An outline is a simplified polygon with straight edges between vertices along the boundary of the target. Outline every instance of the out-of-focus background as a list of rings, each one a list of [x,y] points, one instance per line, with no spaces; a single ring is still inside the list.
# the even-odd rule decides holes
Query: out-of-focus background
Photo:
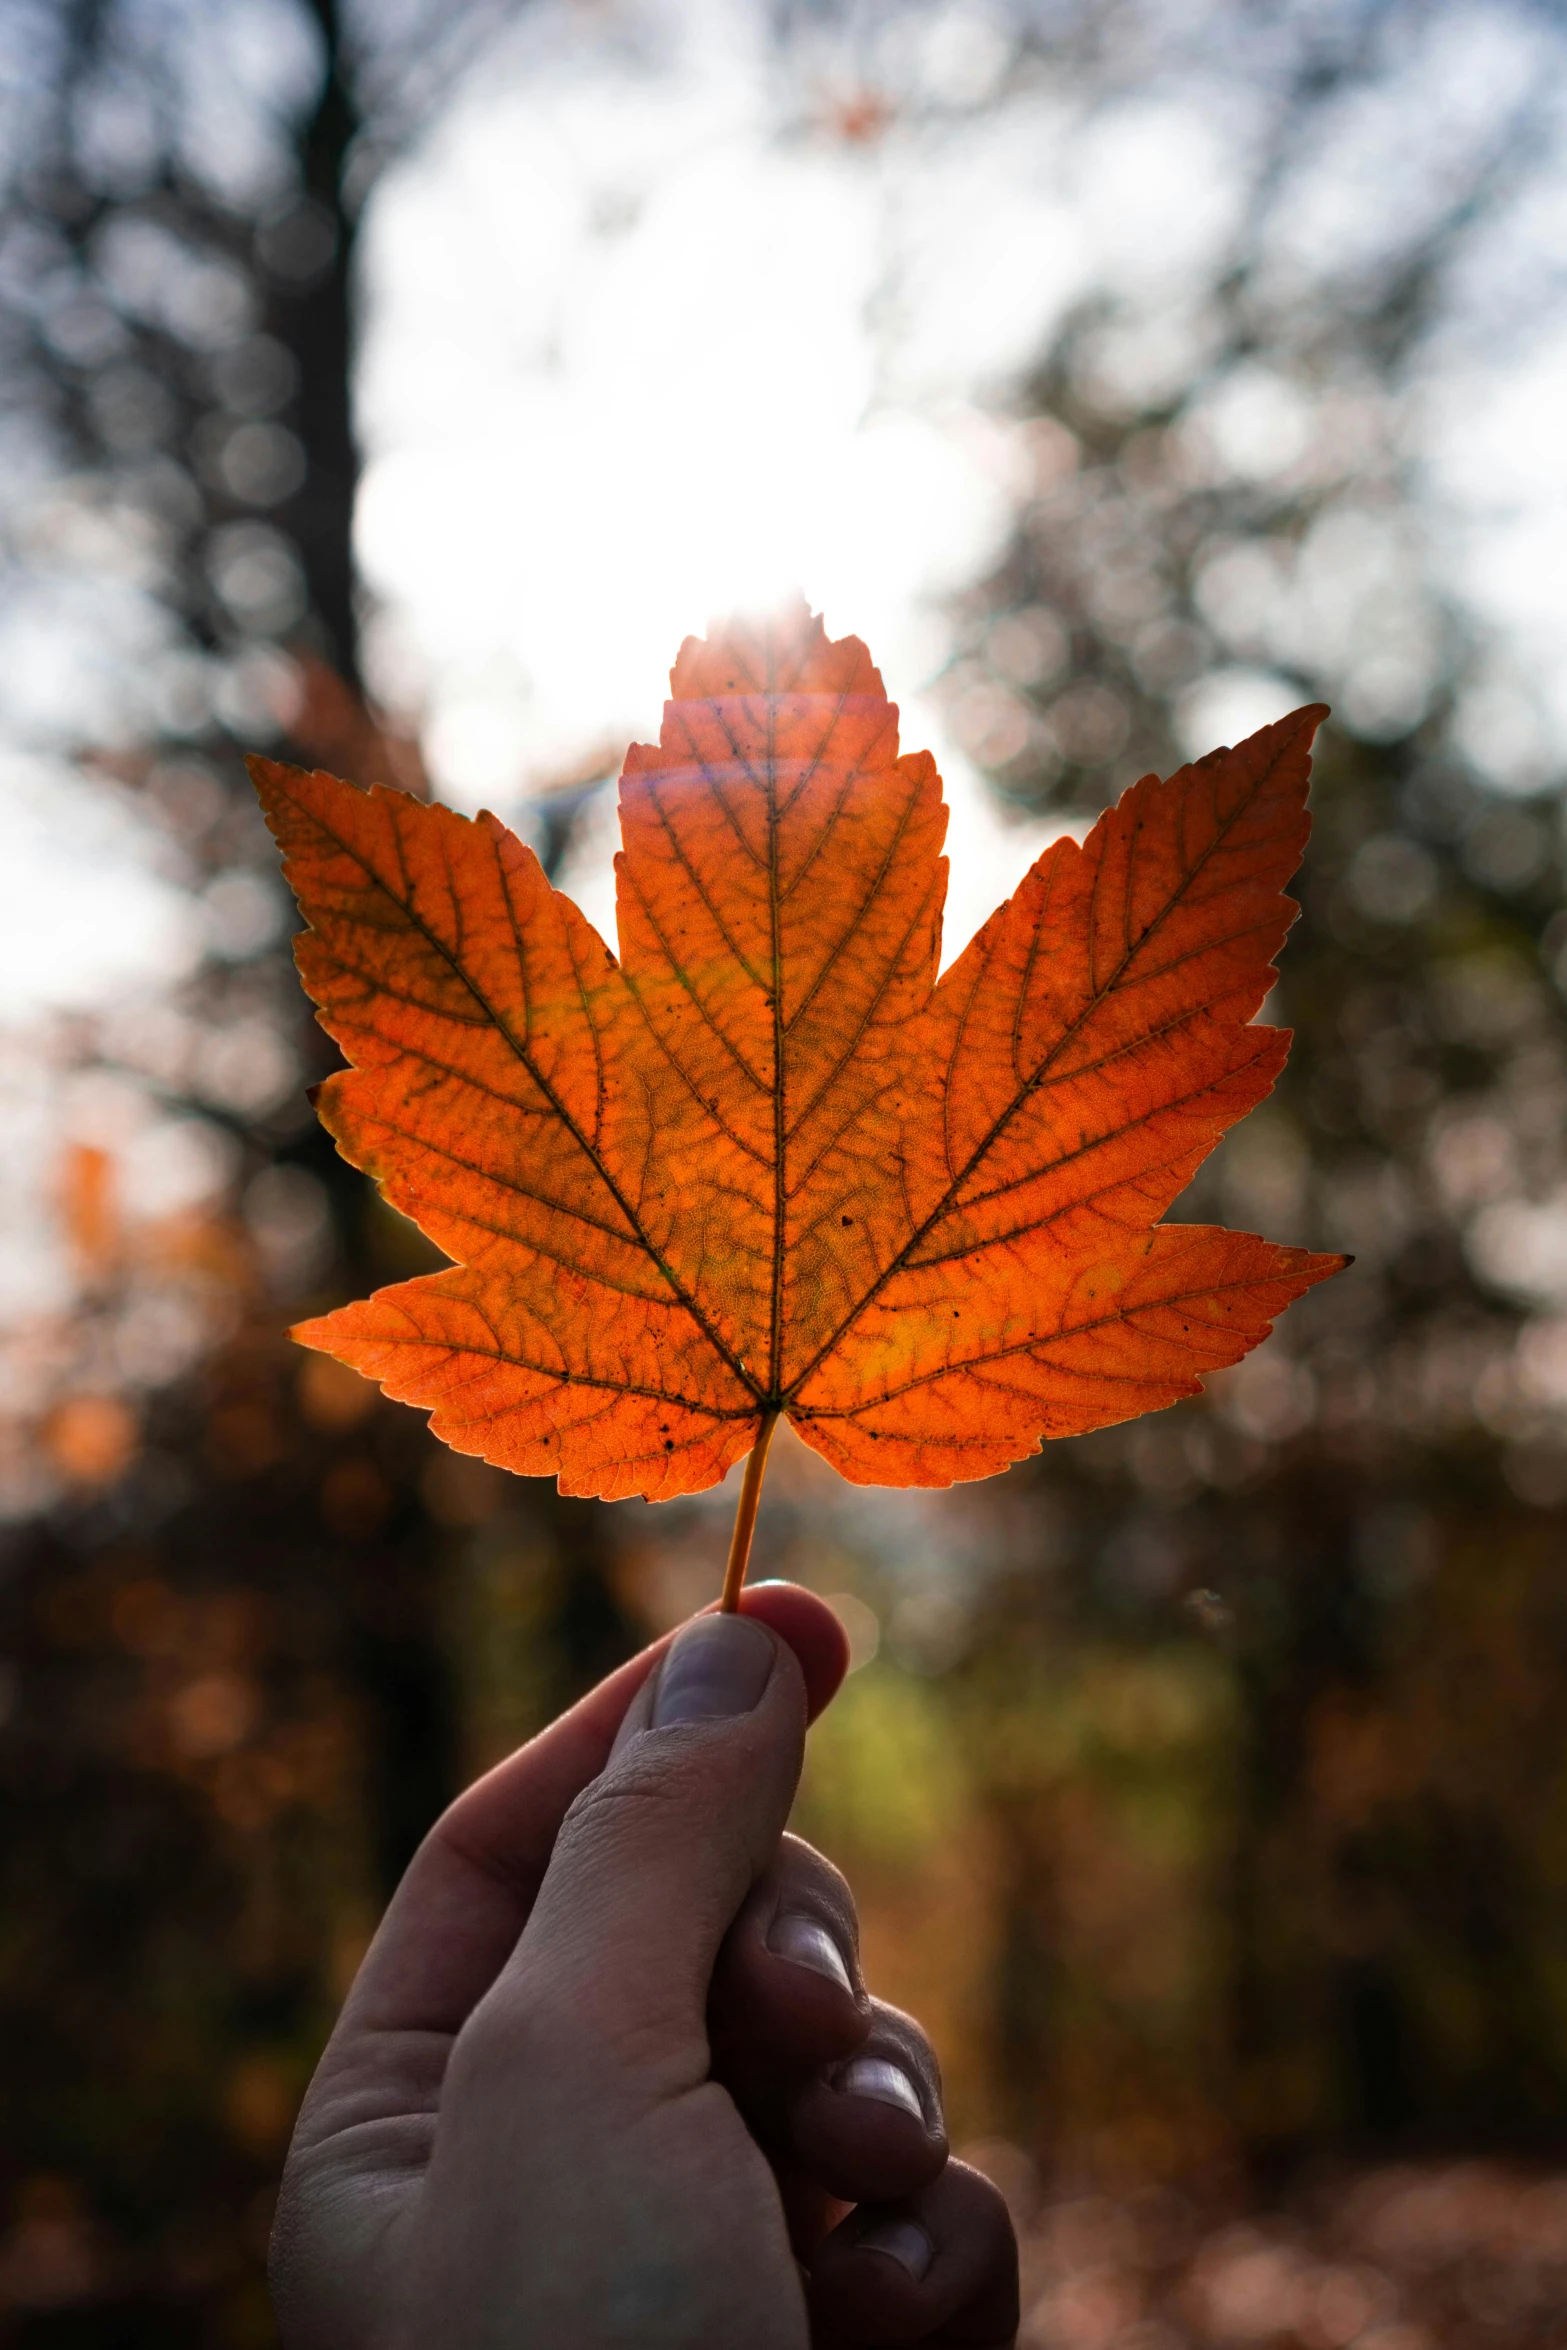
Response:
[[[248,746],[504,813],[605,922],[614,772],[628,739],[655,737],[668,662],[710,612],[801,584],[835,633],[863,633],[955,803],[950,952],[1060,828],[1081,827],[1131,779],[1326,697],[1303,911],[1270,1012],[1298,1031],[1288,1077],[1210,1162],[1185,1209],[1357,1257],[1204,1399],[944,1495],[857,1491],[781,1440],[756,1560],[835,1597],[858,1667],[816,1740],[799,1821],[855,1878],[873,1983],[927,2018],[947,2057],[953,2127],[1004,2184],[1023,2224],[1032,2350],[1178,2350],[1181,2344],[1489,2350],[1567,2340],[1567,943],[1560,792],[1567,741],[1567,20],[1521,0],[5,0],[0,10],[0,1659],[0,2342],[257,2350],[272,2339],[260,2271],[272,2191],[300,2088],[389,1885],[447,1795],[608,1665],[716,1590],[732,1494],[659,1508],[574,1502],[442,1452],[416,1417],[283,1337],[288,1320],[431,1261],[425,1243],[325,1146],[303,1092],[332,1062],[291,974],[288,907],[239,765]]]

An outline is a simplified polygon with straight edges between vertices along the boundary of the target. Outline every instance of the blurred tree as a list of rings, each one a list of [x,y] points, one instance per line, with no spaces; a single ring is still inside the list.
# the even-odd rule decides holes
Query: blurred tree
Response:
[[[1241,189],[1227,232],[1187,267],[1093,292],[1062,321],[1027,395],[1034,482],[1005,561],[963,606],[947,692],[959,736],[1017,804],[1091,814],[1125,782],[1308,698],[1336,704],[1320,749],[1302,912],[1269,1013],[1298,1038],[1275,1100],[1226,1142],[1175,1210],[1357,1253],[1355,1269],[1292,1313],[1271,1344],[1194,1407],[1055,1451],[1034,1475],[1075,1513],[1075,1644],[1167,1642],[1183,1595],[1199,1606],[1169,1657],[1217,1622],[1244,1711],[1233,1754],[1228,2039],[1234,2126],[1254,2154],[1334,2140],[1538,2133],[1567,2090],[1559,2000],[1567,1888],[1554,1848],[1561,1779],[1543,1727],[1567,1657],[1556,1567],[1567,1491],[1559,1245],[1567,1075],[1557,776],[1507,763],[1523,692],[1436,565],[1431,484],[1413,430],[1431,357],[1455,336],[1526,345],[1561,282],[1552,256],[1508,239],[1560,128],[1554,72],[1493,77],[1487,98],[1422,119],[1417,96],[1443,26],[1382,1],[1325,13],[1210,16],[1166,64],[1237,76]],[[1025,2078],[1081,2055],[1080,1999],[1104,1981],[1102,1947],[1063,1992],[1060,1926],[1070,1854],[1039,1777],[997,1812],[1015,1856],[1012,1974],[1032,1987],[1015,2061]],[[1019,1575],[969,1672],[1027,1714],[1061,1634],[1058,1594]],[[1119,11],[1075,14],[1076,64],[1105,110],[1148,86],[1148,51],[1123,52]],[[1337,147],[1374,138],[1397,203],[1348,223],[1322,197]],[[1154,2108],[1171,2109],[1126,2020],[1103,2028]],[[1062,2126],[1107,2114],[1101,2082]],[[1559,26],[1517,25],[1559,59]]]
[[[240,762],[255,743],[422,790],[417,748],[381,727],[358,688],[351,532],[356,469],[350,405],[355,223],[377,166],[406,126],[410,76],[427,104],[508,9],[412,12],[393,29],[279,1],[241,28],[221,6],[176,11],[76,0],[32,24],[0,201],[0,357],[35,514],[45,485],[53,533],[13,542],[10,608],[47,596],[74,567],[116,581],[120,603],[93,654],[111,678],[104,708],[34,713],[39,745],[85,755],[163,841],[163,858],[204,903],[211,946],[185,984],[44,1040],[63,1087],[97,1071],[203,1135],[224,1181],[198,1214],[136,1222],[113,1149],[79,1148],[61,1176],[77,1293],[68,1320],[23,1333],[19,1467],[51,1505],[8,1531],[0,1632],[13,1704],[1,1731],[0,2034],[7,2046],[0,2194],[16,2222],[0,2246],[0,2333],[21,2340],[257,2342],[268,2332],[260,2275],[268,2192],[312,2053],[379,1903],[465,1764],[452,1671],[480,1672],[452,1621],[451,1571],[493,1492],[360,1382],[289,1348],[281,1326],[296,1310],[431,1261],[417,1234],[372,1198],[314,1125],[302,1089],[336,1062],[294,983],[271,850]],[[505,1728],[515,1738],[626,1652],[630,1633],[606,1581],[600,1511],[529,1489],[511,1517],[536,1688],[513,1691]],[[188,1324],[183,1378],[178,1349],[137,1353],[137,1333],[177,1308]],[[59,2257],[28,2267],[43,2212]]]

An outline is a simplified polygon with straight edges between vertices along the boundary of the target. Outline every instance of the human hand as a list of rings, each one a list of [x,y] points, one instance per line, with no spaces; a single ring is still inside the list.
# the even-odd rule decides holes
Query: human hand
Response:
[[[1005,2350],[1017,2328],[1016,2253],[1003,2205],[988,2181],[948,2160],[936,2063],[917,2024],[868,1998],[859,1977],[853,1900],[835,1869],[783,1830],[798,1778],[806,1722],[836,1691],[846,1658],[832,1613],[795,1586],[753,1587],[742,1618],[704,1616],[632,1662],[460,1798],[430,1832],[393,1899],[308,2093],[285,2171],[273,2244],[272,2282],[285,2350],[795,2350],[924,2343]]]

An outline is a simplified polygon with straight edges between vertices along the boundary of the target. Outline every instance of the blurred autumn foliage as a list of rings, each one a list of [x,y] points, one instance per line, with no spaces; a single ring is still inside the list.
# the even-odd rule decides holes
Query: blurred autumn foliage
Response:
[[[757,1560],[836,1596],[862,1664],[816,1737],[799,1820],[855,1878],[876,1988],[918,2009],[947,2054],[953,2121],[1013,2193],[1027,2228],[1030,2342],[1076,2350],[1276,2341],[1400,2350],[1553,2342],[1566,2266],[1560,2124],[1567,2093],[1567,1597],[1564,921],[1556,783],[1503,658],[1427,561],[1406,416],[1461,297],[1495,340],[1523,333],[1557,298],[1549,244],[1524,216],[1561,81],[1561,26],[1520,11],[1534,70],[1485,82],[1456,130],[1411,98],[1434,13],[1386,0],[1323,10],[1138,11],[1087,1],[994,12],[1009,45],[989,81],[916,101],[877,61],[875,12],[776,12],[776,70],[856,158],[905,129],[984,129],[1041,72],[1092,113],[1167,70],[1228,77],[1252,124],[1239,226],[1190,283],[1075,302],[1004,416],[1016,521],[1005,557],[954,606],[943,689],[953,733],[1007,802],[1081,818],[1183,742],[1259,666],[1338,712],[1321,743],[1303,907],[1272,1016],[1298,1030],[1280,1090],[1219,1152],[1180,1208],[1358,1259],[1199,1403],[1056,1448],[991,1486],[945,1495],[854,1493],[781,1437]],[[331,1064],[292,979],[270,853],[242,792],[241,746],[425,789],[416,743],[369,704],[356,669],[348,358],[354,228],[377,171],[516,9],[279,10],[217,98],[193,99],[184,66],[212,31],[199,8],[20,7],[0,231],[0,363],[22,434],[14,593],[92,575],[158,615],[126,657],[147,698],[84,759],[103,802],[149,829],[200,921],[166,989],[3,1037],[15,1146],[39,1138],[39,1199],[8,1193],[0,1758],[0,2341],[242,2350],[270,2339],[259,2261],[296,2094],[390,1882],[445,1795],[641,1638],[716,1590],[727,1529],[724,1497],[610,1512],[454,1458],[347,1372],[288,1348],[284,1323],[431,1262],[421,1239],[330,1153],[302,1094]],[[1349,192],[1378,232],[1317,259],[1300,175],[1379,107],[1385,145]],[[540,824],[555,857],[570,844],[576,788]],[[853,55],[823,116],[822,40]]]

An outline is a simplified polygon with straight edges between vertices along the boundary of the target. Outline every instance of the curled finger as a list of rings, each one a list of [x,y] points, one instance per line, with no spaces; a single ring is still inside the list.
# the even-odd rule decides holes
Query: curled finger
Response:
[[[787,2104],[805,2081],[848,2055],[866,2039],[873,2011],[860,1976],[857,1921],[852,1895],[840,1872],[810,1846],[787,1834],[731,1926],[715,1970],[709,2006],[709,2030],[715,2072],[765,2143],[786,2135]]]
[[[873,2350],[873,2346],[930,2345],[932,2350],[1013,2350],[1020,2319],[1017,2245],[1005,2203],[990,2181],[963,2164],[949,2162],[929,2185],[898,2203],[861,2206],[827,2237],[816,2254],[809,2281],[816,2350]]]
[[[936,2178],[949,2154],[939,2069],[930,2041],[912,2017],[875,2001],[869,2033],[852,2054],[818,2072],[794,2094],[788,2115],[795,2158],[806,2175],[830,2195],[855,2204],[892,2202],[910,2195]]]

